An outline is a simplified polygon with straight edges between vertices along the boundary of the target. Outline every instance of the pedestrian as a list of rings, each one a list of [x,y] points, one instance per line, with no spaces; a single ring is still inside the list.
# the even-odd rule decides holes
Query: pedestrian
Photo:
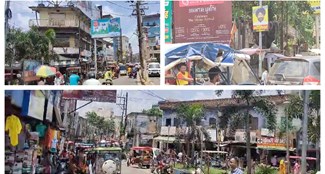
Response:
[[[297,160],[296,161],[293,168],[293,174],[300,174],[300,162],[301,161]]]
[[[274,155],[271,160],[271,163],[273,167],[276,167],[277,165],[277,157],[278,156]]]
[[[239,159],[236,157],[232,157],[234,158],[231,158],[229,162],[230,169],[230,171],[231,169],[230,174],[244,174],[244,172],[238,167]]]
[[[263,85],[267,85],[268,77],[268,72],[265,68],[264,71],[262,74],[261,81]]]
[[[95,72],[89,72],[88,77],[88,79],[82,83],[84,84],[82,85],[101,85],[101,82],[100,81],[96,79],[96,75]]]
[[[60,74],[59,70],[56,74],[54,81],[54,85],[63,85],[64,84],[64,80],[61,76],[61,72]]]
[[[192,77],[188,71],[187,72],[187,67],[185,63],[183,63],[179,65],[179,73],[178,71],[176,79],[177,85],[188,85],[194,81]]]
[[[203,85],[218,85],[220,82],[220,77],[221,71],[218,67],[214,67],[212,68],[208,71],[209,79],[210,81],[204,83]]]
[[[282,158],[280,161],[279,170],[279,174],[286,174],[286,165],[284,160]]]
[[[38,81],[38,85],[45,85],[45,79],[42,77],[41,76],[39,83]]]
[[[80,76],[78,75],[76,74],[78,73],[72,73],[69,78],[69,84],[72,85],[78,85],[78,84],[80,80]]]

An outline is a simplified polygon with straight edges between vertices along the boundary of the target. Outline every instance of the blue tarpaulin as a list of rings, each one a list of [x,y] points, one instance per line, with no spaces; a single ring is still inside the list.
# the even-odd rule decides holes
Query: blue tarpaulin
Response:
[[[224,52],[222,62],[220,63],[233,63],[234,61],[234,56],[235,50],[224,44],[210,43],[192,43],[190,44],[184,45],[177,48],[165,54],[165,65],[167,65],[176,60],[182,58],[188,58],[192,56],[201,56],[210,60],[214,63],[215,61],[217,57],[216,57],[220,49]]]

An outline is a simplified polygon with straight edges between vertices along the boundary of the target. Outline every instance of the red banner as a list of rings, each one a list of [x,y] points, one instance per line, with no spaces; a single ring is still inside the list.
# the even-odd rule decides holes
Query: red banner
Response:
[[[64,90],[63,93],[62,98],[65,99],[72,100],[70,99],[79,100],[94,101],[101,102],[105,102],[116,103],[116,90]]]

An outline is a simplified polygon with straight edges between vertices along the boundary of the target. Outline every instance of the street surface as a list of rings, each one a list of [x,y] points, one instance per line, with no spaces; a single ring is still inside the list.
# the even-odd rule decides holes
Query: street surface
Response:
[[[114,79],[113,81],[113,85],[137,85],[137,79],[133,79],[128,77],[129,76],[121,76],[117,79]],[[153,85],[160,85],[160,77],[150,77],[150,79],[153,83]]]
[[[122,173],[120,174],[148,174],[152,173],[150,171],[150,169],[139,169],[137,165],[135,165],[127,167],[126,162],[124,159],[122,162]]]

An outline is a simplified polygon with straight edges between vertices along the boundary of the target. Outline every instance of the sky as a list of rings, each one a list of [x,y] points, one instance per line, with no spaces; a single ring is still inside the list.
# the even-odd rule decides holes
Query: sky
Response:
[[[123,1],[93,1],[97,5],[103,5],[103,15],[110,14],[114,17],[120,17],[121,19],[122,32],[125,36],[129,37],[132,48],[134,53],[139,53],[138,42],[138,37],[134,34],[136,30],[137,25],[137,21],[135,16],[131,16],[134,7],[130,7],[130,3],[127,3],[127,0]],[[9,23],[10,23],[10,26],[21,28],[26,31],[29,29],[29,19],[36,19],[35,13],[28,7],[33,6],[37,6],[39,1],[31,0],[27,1],[10,1],[10,8],[12,11],[13,16]],[[160,13],[160,6],[159,1],[151,1],[146,5],[149,9],[144,12],[147,14],[153,14]],[[66,0],[62,0],[63,3]]]
[[[200,100],[210,99],[225,98],[230,98],[232,91],[228,90],[223,91],[222,95],[219,97],[216,96],[214,90],[149,90],[122,90],[124,91],[118,90],[117,93],[118,96],[125,96],[125,93],[128,92],[129,99],[128,102],[128,113],[135,112],[142,112],[144,108],[145,110],[150,109],[153,105],[158,104],[158,102],[163,100],[163,99],[171,101],[177,101]],[[101,108],[105,110],[113,110],[116,116],[121,116],[121,111],[120,107],[113,103],[108,103],[94,102],[89,105],[83,108],[78,110],[79,114],[83,116],[84,115],[93,108]],[[263,95],[275,95],[278,93],[275,91],[264,91]],[[78,106],[82,106],[84,104],[88,101],[78,101]],[[117,100],[117,104],[121,101]],[[155,95],[159,97],[151,96]]]

